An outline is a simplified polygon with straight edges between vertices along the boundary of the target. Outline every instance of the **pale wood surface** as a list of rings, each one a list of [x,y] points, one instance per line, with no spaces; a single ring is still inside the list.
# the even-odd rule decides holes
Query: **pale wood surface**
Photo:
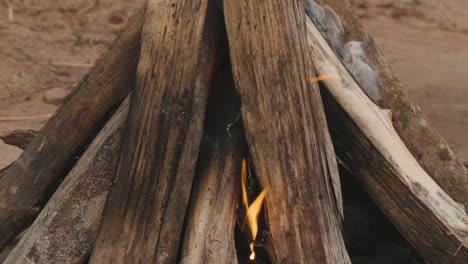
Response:
[[[381,109],[369,99],[350,74],[337,58],[311,20],[307,17],[307,34],[316,71],[318,75],[327,74],[333,77],[322,81],[329,93],[325,98],[328,119],[338,155],[355,171],[366,188],[380,208],[408,240],[429,263],[466,263],[468,259],[468,218],[462,207],[438,186],[419,164],[407,148],[393,127],[389,113]]]
[[[376,103],[381,109],[390,109],[393,115],[392,123],[395,129],[400,136],[402,140],[421,165],[438,184],[458,202],[463,204],[468,209],[468,171],[463,165],[455,156],[447,143],[437,131],[432,128],[428,119],[414,101],[409,97],[407,89],[403,86],[401,82],[395,75],[386,61],[382,53],[370,35],[360,23],[348,0],[317,0],[316,3],[329,5],[337,14],[341,19],[344,29],[344,33],[343,40],[346,42],[354,40],[363,42],[366,50],[368,60],[375,70],[379,78],[383,98]]]
[[[241,163],[244,147],[242,140],[243,130],[242,132],[241,120],[235,123],[227,130],[230,123],[235,122],[240,110],[238,97],[234,91],[233,77],[228,74],[216,74],[209,100],[206,118],[203,144],[200,151],[191,199],[191,204],[186,226],[181,259],[180,263],[189,264],[222,263],[237,264],[237,257],[234,234],[236,221],[236,210],[240,192]]]

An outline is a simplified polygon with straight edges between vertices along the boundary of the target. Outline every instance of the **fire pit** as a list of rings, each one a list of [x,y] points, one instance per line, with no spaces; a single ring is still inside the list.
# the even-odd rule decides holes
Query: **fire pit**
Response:
[[[427,120],[394,77],[374,43],[362,29],[345,0],[297,1],[266,0],[262,1],[149,0],[106,54],[101,57],[18,160],[0,176],[0,249],[31,224],[4,263],[331,263],[423,263],[468,263],[467,183],[466,170],[451,154],[444,140],[427,125]]]

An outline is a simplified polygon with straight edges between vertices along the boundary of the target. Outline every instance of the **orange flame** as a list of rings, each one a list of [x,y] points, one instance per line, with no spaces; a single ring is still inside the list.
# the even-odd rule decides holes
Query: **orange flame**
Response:
[[[337,78],[338,76],[334,74],[324,74],[313,78],[309,78],[308,81],[321,81],[333,78]]]
[[[241,174],[242,180],[242,195],[243,203],[246,209],[246,214],[247,222],[251,232],[252,239],[255,240],[258,233],[258,217],[261,210],[262,206],[266,193],[265,189],[261,192],[251,205],[249,207],[248,201],[246,185],[247,171],[247,167],[245,157],[242,162],[242,169]],[[250,253],[250,260],[255,260],[255,251],[254,249],[255,243],[251,241],[250,246],[251,255]]]

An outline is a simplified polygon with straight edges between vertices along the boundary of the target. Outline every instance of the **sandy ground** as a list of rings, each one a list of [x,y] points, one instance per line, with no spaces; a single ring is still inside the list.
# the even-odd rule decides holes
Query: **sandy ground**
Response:
[[[352,0],[354,5],[363,22],[383,51],[387,60],[403,83],[409,90],[411,95],[429,117],[433,125],[445,138],[462,161],[468,161],[468,69],[466,65],[468,61],[468,1],[454,0]]]
[[[57,106],[52,97],[69,92],[98,56],[104,51],[111,40],[118,34],[130,15],[139,5],[141,1],[105,0],[5,0],[0,2],[0,135],[15,129],[40,129],[47,119],[47,115],[53,113]],[[357,12],[380,46],[395,71],[409,90],[411,94],[430,118],[433,124],[445,137],[461,160],[468,160],[468,89],[466,85],[468,78],[468,71],[465,65],[468,59],[468,1],[458,0],[352,0]],[[0,166],[13,160],[18,154],[17,150],[4,147],[0,141]],[[11,121],[1,121],[6,118],[21,119],[25,117],[29,120]]]

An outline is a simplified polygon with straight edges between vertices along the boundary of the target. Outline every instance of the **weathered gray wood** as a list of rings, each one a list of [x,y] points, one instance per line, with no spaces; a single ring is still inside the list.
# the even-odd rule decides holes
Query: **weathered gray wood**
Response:
[[[206,117],[204,140],[200,151],[191,199],[191,206],[186,225],[181,259],[180,263],[191,264],[222,263],[237,264],[237,258],[234,233],[236,221],[236,210],[239,199],[241,164],[244,144],[241,140],[243,134],[241,122],[236,122],[227,130],[229,124],[235,121],[240,110],[238,97],[234,91],[234,86],[231,74],[218,74],[214,75],[216,80],[212,85]]]
[[[334,151],[328,132],[319,91],[316,82],[307,80],[315,77],[306,37],[303,0],[288,1],[272,0],[257,1],[243,0],[234,1],[224,1],[224,7],[234,76],[242,103],[242,114],[248,143],[260,182],[267,191],[266,199],[267,224],[270,230],[265,247],[273,263],[350,263],[342,238],[339,199],[334,195],[341,191],[333,188],[332,178],[339,182]]]
[[[4,264],[14,263],[43,264],[61,263],[73,264],[83,263],[91,251],[94,244],[101,221],[102,214],[108,191],[114,178],[120,153],[120,147],[123,136],[124,126],[128,113],[129,100],[125,100],[110,120],[99,133],[51,198],[27,232],[9,255]]]
[[[205,19],[208,4],[208,0],[149,0],[142,37],[141,53],[137,73],[137,81],[130,108],[129,117],[116,179],[116,183],[111,192],[104,212],[103,223],[90,263],[175,263],[192,183],[202,131],[210,78],[214,61],[216,31],[209,24],[205,29]]]
[[[370,64],[376,71],[380,83],[382,96],[377,102],[380,108],[385,109],[390,109],[393,115],[392,123],[401,138],[413,155],[433,179],[452,197],[458,202],[463,204],[468,209],[468,171],[463,165],[455,156],[447,143],[442,137],[430,124],[429,120],[413,100],[409,97],[408,92],[392,71],[380,50],[370,35],[360,23],[358,18],[354,13],[352,8],[348,0],[315,0],[320,4],[329,5],[341,19],[344,30],[343,41],[361,41],[366,48],[367,58]]]
[[[409,241],[429,263],[466,263],[468,259],[468,217],[462,208],[448,194],[443,191],[423,169],[407,148],[393,127],[389,113],[381,109],[370,100],[348,71],[341,63],[313,23],[307,17],[307,28],[310,47],[317,75],[327,74],[332,77],[322,81],[327,90],[325,100],[328,120],[338,154],[359,177],[361,181],[381,209]]]
[[[76,155],[85,144],[89,142],[91,136],[112,108],[117,106],[134,85],[134,78],[139,52],[139,41],[143,24],[143,8],[129,24],[125,32],[113,43],[108,51],[103,55],[67,98],[64,103],[56,112],[18,160],[8,170],[5,176],[0,179],[0,249],[4,246],[7,241],[23,229],[36,216],[75,161]]]

